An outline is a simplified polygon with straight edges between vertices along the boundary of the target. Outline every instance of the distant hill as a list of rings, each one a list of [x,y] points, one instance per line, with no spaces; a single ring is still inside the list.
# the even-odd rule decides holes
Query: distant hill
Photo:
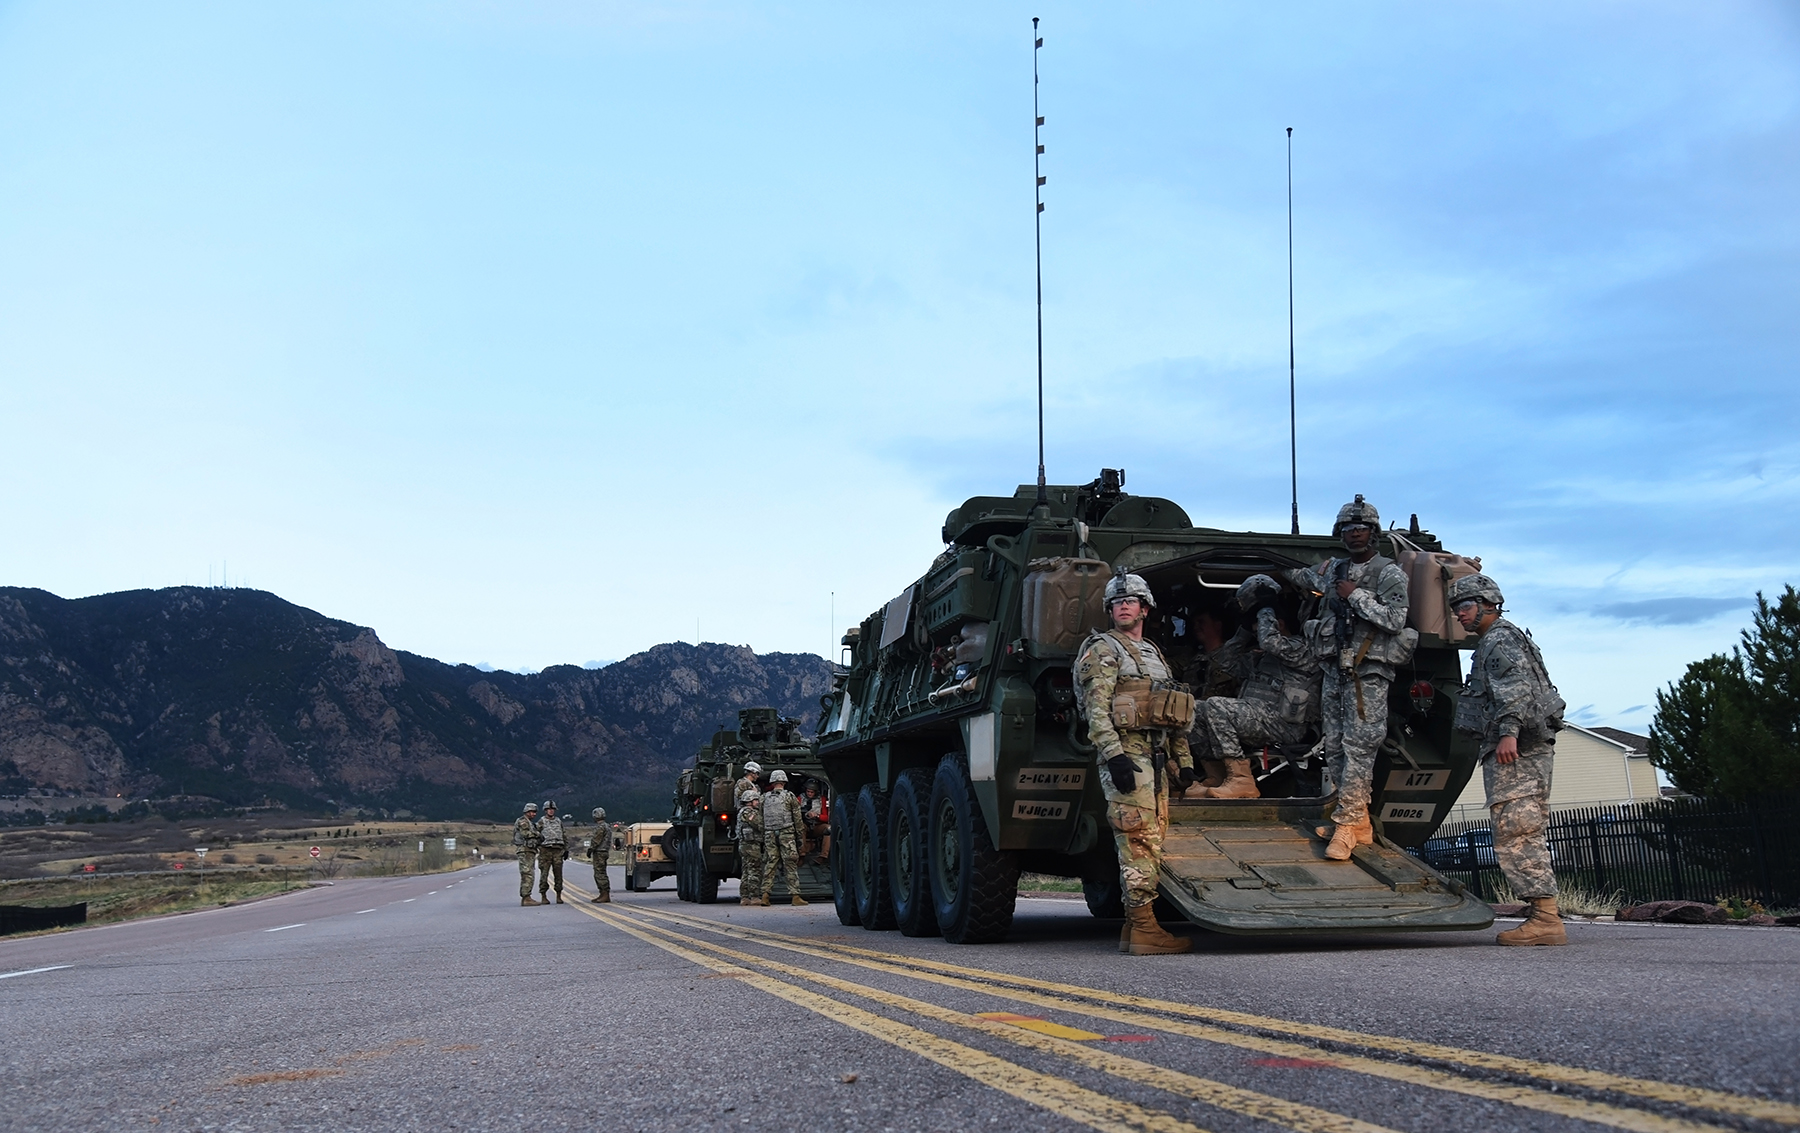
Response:
[[[528,675],[477,670],[387,648],[372,629],[338,621],[256,590],[183,587],[65,600],[42,590],[0,587],[0,795],[37,787],[132,797],[203,795],[237,806],[272,798],[290,806],[408,811],[433,817],[510,815],[528,798],[554,797],[583,814],[595,803],[644,818],[665,813],[677,768],[719,724],[734,724],[738,708],[771,705],[814,726],[830,665],[817,655],[757,654],[743,646],[667,644],[593,670],[566,664]]]

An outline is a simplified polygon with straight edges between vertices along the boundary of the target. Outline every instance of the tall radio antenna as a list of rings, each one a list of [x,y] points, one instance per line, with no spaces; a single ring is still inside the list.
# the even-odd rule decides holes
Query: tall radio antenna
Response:
[[[1291,534],[1300,535],[1297,496],[1297,451],[1295,377],[1293,256],[1292,146],[1293,127],[1287,127],[1288,276],[1288,305],[1290,341],[1290,462],[1292,502],[1291,519]]]
[[[1044,210],[1041,191],[1047,180],[1041,172],[1041,158],[1045,150],[1039,136],[1045,120],[1039,111],[1038,85],[1038,55],[1044,41],[1038,34],[1039,18],[1032,17],[1034,48],[1033,57],[1034,161],[1034,202],[1034,237],[1036,256],[1037,363],[1037,417],[1038,449],[1037,504],[1048,505],[1044,453],[1043,344],[1042,257],[1041,252],[1041,215]]]

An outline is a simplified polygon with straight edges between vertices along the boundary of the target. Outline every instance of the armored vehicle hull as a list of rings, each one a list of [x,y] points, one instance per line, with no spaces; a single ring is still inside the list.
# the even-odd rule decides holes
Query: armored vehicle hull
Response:
[[[812,741],[801,735],[799,721],[781,718],[774,708],[741,709],[737,731],[720,730],[697,753],[694,767],[683,770],[676,785],[671,825],[663,836],[662,850],[672,859],[678,897],[685,902],[714,903],[722,881],[744,876],[732,789],[749,761],[762,766],[764,785],[775,770],[784,770],[797,794],[810,778],[827,794],[831,789]],[[798,873],[799,895],[810,900],[826,900],[832,895],[827,846],[821,842],[803,845]],[[777,864],[771,899],[788,899],[792,894]]]
[[[1122,474],[1109,471],[1090,485],[1050,487],[1048,505],[1037,505],[1034,485],[1007,497],[976,497],[948,515],[944,549],[925,574],[844,636],[847,662],[822,706],[818,755],[833,785],[834,895],[842,922],[973,943],[1006,936],[1021,870],[1079,878],[1095,915],[1120,915],[1118,869],[1092,749],[1075,703],[1071,668],[1086,633],[1105,624],[1099,594],[1115,566],[1144,576],[1158,600],[1147,633],[1179,669],[1203,664],[1197,625],[1211,617],[1230,625],[1237,615],[1230,596],[1250,574],[1283,575],[1342,552],[1330,536],[1230,532],[1195,526],[1172,500],[1124,494]],[[1389,734],[1376,765],[1371,812],[1379,837],[1346,862],[1329,862],[1313,832],[1336,800],[1319,794],[1319,750],[1312,742],[1259,754],[1261,800],[1173,800],[1162,895],[1192,922],[1220,932],[1262,934],[1483,928],[1493,921],[1490,909],[1404,851],[1430,837],[1475,769],[1476,747],[1452,729],[1463,641],[1441,597],[1450,572],[1470,569],[1415,523],[1410,530],[1383,532],[1378,547],[1410,573],[1419,646],[1393,681]]]

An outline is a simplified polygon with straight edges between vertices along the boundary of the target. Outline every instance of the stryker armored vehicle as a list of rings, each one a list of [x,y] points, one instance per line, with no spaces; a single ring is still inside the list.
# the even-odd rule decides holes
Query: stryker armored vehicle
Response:
[[[1106,470],[1089,485],[1021,489],[1011,497],[973,497],[948,515],[942,531],[945,548],[925,573],[842,638],[847,660],[823,704],[817,751],[833,785],[834,897],[841,922],[968,943],[1002,940],[1010,928],[1020,871],[1079,878],[1095,916],[1121,916],[1119,873],[1092,748],[1075,703],[1071,666],[1089,631],[1108,627],[1101,592],[1116,567],[1144,577],[1157,601],[1146,631],[1179,671],[1199,657],[1197,624],[1210,616],[1236,626],[1235,590],[1247,577],[1314,565],[1344,550],[1331,536],[1232,532],[1193,525],[1184,509],[1168,499],[1126,494],[1122,471]],[[1172,799],[1161,898],[1182,916],[1206,929],[1239,934],[1476,929],[1492,922],[1490,908],[1404,850],[1421,845],[1441,823],[1476,766],[1476,745],[1452,726],[1461,673],[1457,649],[1472,648],[1443,598],[1449,577],[1477,569],[1419,529],[1415,515],[1410,529],[1381,532],[1376,547],[1408,573],[1417,650],[1392,683],[1389,733],[1377,758],[1370,814],[1379,837],[1344,863],[1327,860],[1312,829],[1328,817],[1336,796],[1320,796],[1317,733],[1302,745],[1258,754],[1260,799]],[[1318,596],[1290,591],[1298,618],[1313,616]]]
[[[719,730],[697,753],[694,766],[683,770],[676,786],[671,824],[663,836],[663,851],[673,860],[678,897],[685,902],[714,903],[722,880],[743,876],[738,849],[733,788],[748,761],[761,765],[764,789],[777,769],[788,773],[788,787],[801,795],[808,779],[818,780],[822,796],[829,798],[830,787],[811,740],[801,734],[801,721],[780,716],[775,708],[740,709],[737,730]],[[803,843],[799,870],[800,896],[813,900],[826,900],[833,894],[825,846]],[[772,898],[792,897],[777,862]]]

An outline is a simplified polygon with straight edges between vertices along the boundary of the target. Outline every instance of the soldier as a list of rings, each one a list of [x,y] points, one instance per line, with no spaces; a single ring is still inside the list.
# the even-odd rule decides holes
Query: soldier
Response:
[[[828,859],[830,850],[830,816],[829,803],[818,780],[808,778],[804,788],[804,795],[801,801],[804,825],[806,836],[815,847],[811,860],[821,863]]]
[[[1194,633],[1201,651],[1182,675],[1201,701],[1215,697],[1235,697],[1248,671],[1250,653],[1255,643],[1254,635],[1242,628],[1228,639],[1224,635],[1225,624],[1215,610],[1203,609],[1193,617]],[[1189,735],[1189,744],[1201,774],[1200,785],[1210,788],[1222,785],[1228,773],[1224,756],[1217,751],[1203,711],[1196,710],[1195,724]]]
[[[1120,951],[1136,955],[1181,953],[1191,948],[1191,941],[1170,934],[1156,922],[1152,906],[1158,892],[1163,837],[1167,827],[1169,778],[1175,778],[1181,790],[1193,784],[1194,774],[1187,735],[1193,719],[1193,697],[1174,680],[1158,648],[1143,636],[1144,622],[1156,603],[1145,580],[1121,569],[1107,584],[1103,596],[1113,629],[1091,634],[1080,648],[1075,668],[1079,704],[1088,721],[1089,739],[1094,745],[1121,870],[1121,884],[1127,920],[1120,937]]]
[[[791,904],[796,906],[810,904],[799,894],[798,859],[798,838],[803,829],[804,817],[799,799],[786,789],[787,776],[784,770],[775,770],[770,777],[771,789],[762,796],[761,815],[763,826],[763,874],[758,905],[769,906],[774,880],[775,866],[779,863],[791,897]]]
[[[1316,567],[1292,572],[1290,578],[1326,600],[1318,618],[1305,623],[1306,638],[1323,669],[1322,704],[1326,775],[1338,794],[1332,825],[1318,827],[1319,836],[1331,839],[1324,855],[1332,860],[1348,860],[1355,846],[1373,843],[1373,829],[1368,814],[1374,760],[1387,733],[1388,693],[1396,665],[1410,660],[1418,633],[1406,626],[1409,605],[1407,577],[1393,561],[1375,553],[1374,539],[1379,527],[1379,512],[1360,495],[1340,509],[1333,530],[1347,551],[1347,557],[1327,559]]]
[[[763,827],[761,806],[762,792],[758,782],[761,772],[760,764],[753,761],[745,763],[744,774],[735,783],[733,796],[737,814],[737,838],[741,862],[740,905],[758,904],[763,880]]]
[[[540,839],[537,816],[538,807],[535,802],[528,802],[521,817],[516,820],[512,842],[514,846],[521,877],[520,884],[521,906],[530,906],[541,903],[532,899],[533,877]]]
[[[1291,633],[1274,608],[1282,590],[1274,578],[1259,574],[1248,579],[1237,589],[1236,600],[1241,610],[1254,622],[1257,650],[1249,655],[1250,672],[1236,698],[1216,696],[1203,701],[1206,728],[1228,771],[1224,783],[1216,787],[1199,786],[1188,792],[1187,797],[1226,799],[1261,797],[1251,770],[1248,747],[1299,742],[1316,716],[1319,697],[1320,667],[1305,639]]]
[[[1478,573],[1455,578],[1446,592],[1453,613],[1464,629],[1478,636],[1467,682],[1459,699],[1455,727],[1480,735],[1481,760],[1496,860],[1514,894],[1532,906],[1524,924],[1496,935],[1498,944],[1515,946],[1567,944],[1567,936],[1557,906],[1557,889],[1546,834],[1555,740],[1566,706],[1549,678],[1538,647],[1521,629],[1500,615],[1504,597],[1490,577]]]
[[[588,852],[593,869],[596,894],[591,900],[595,903],[610,903],[610,880],[608,868],[612,846],[612,831],[607,822],[605,808],[597,807],[592,810],[592,817],[596,825],[596,830],[589,847]]]
[[[563,887],[562,864],[567,858],[566,836],[560,820],[556,817],[556,807],[553,801],[545,801],[544,816],[539,823],[540,843],[538,851],[540,904],[549,904],[553,877],[554,885],[555,903],[563,903],[561,895]]]

